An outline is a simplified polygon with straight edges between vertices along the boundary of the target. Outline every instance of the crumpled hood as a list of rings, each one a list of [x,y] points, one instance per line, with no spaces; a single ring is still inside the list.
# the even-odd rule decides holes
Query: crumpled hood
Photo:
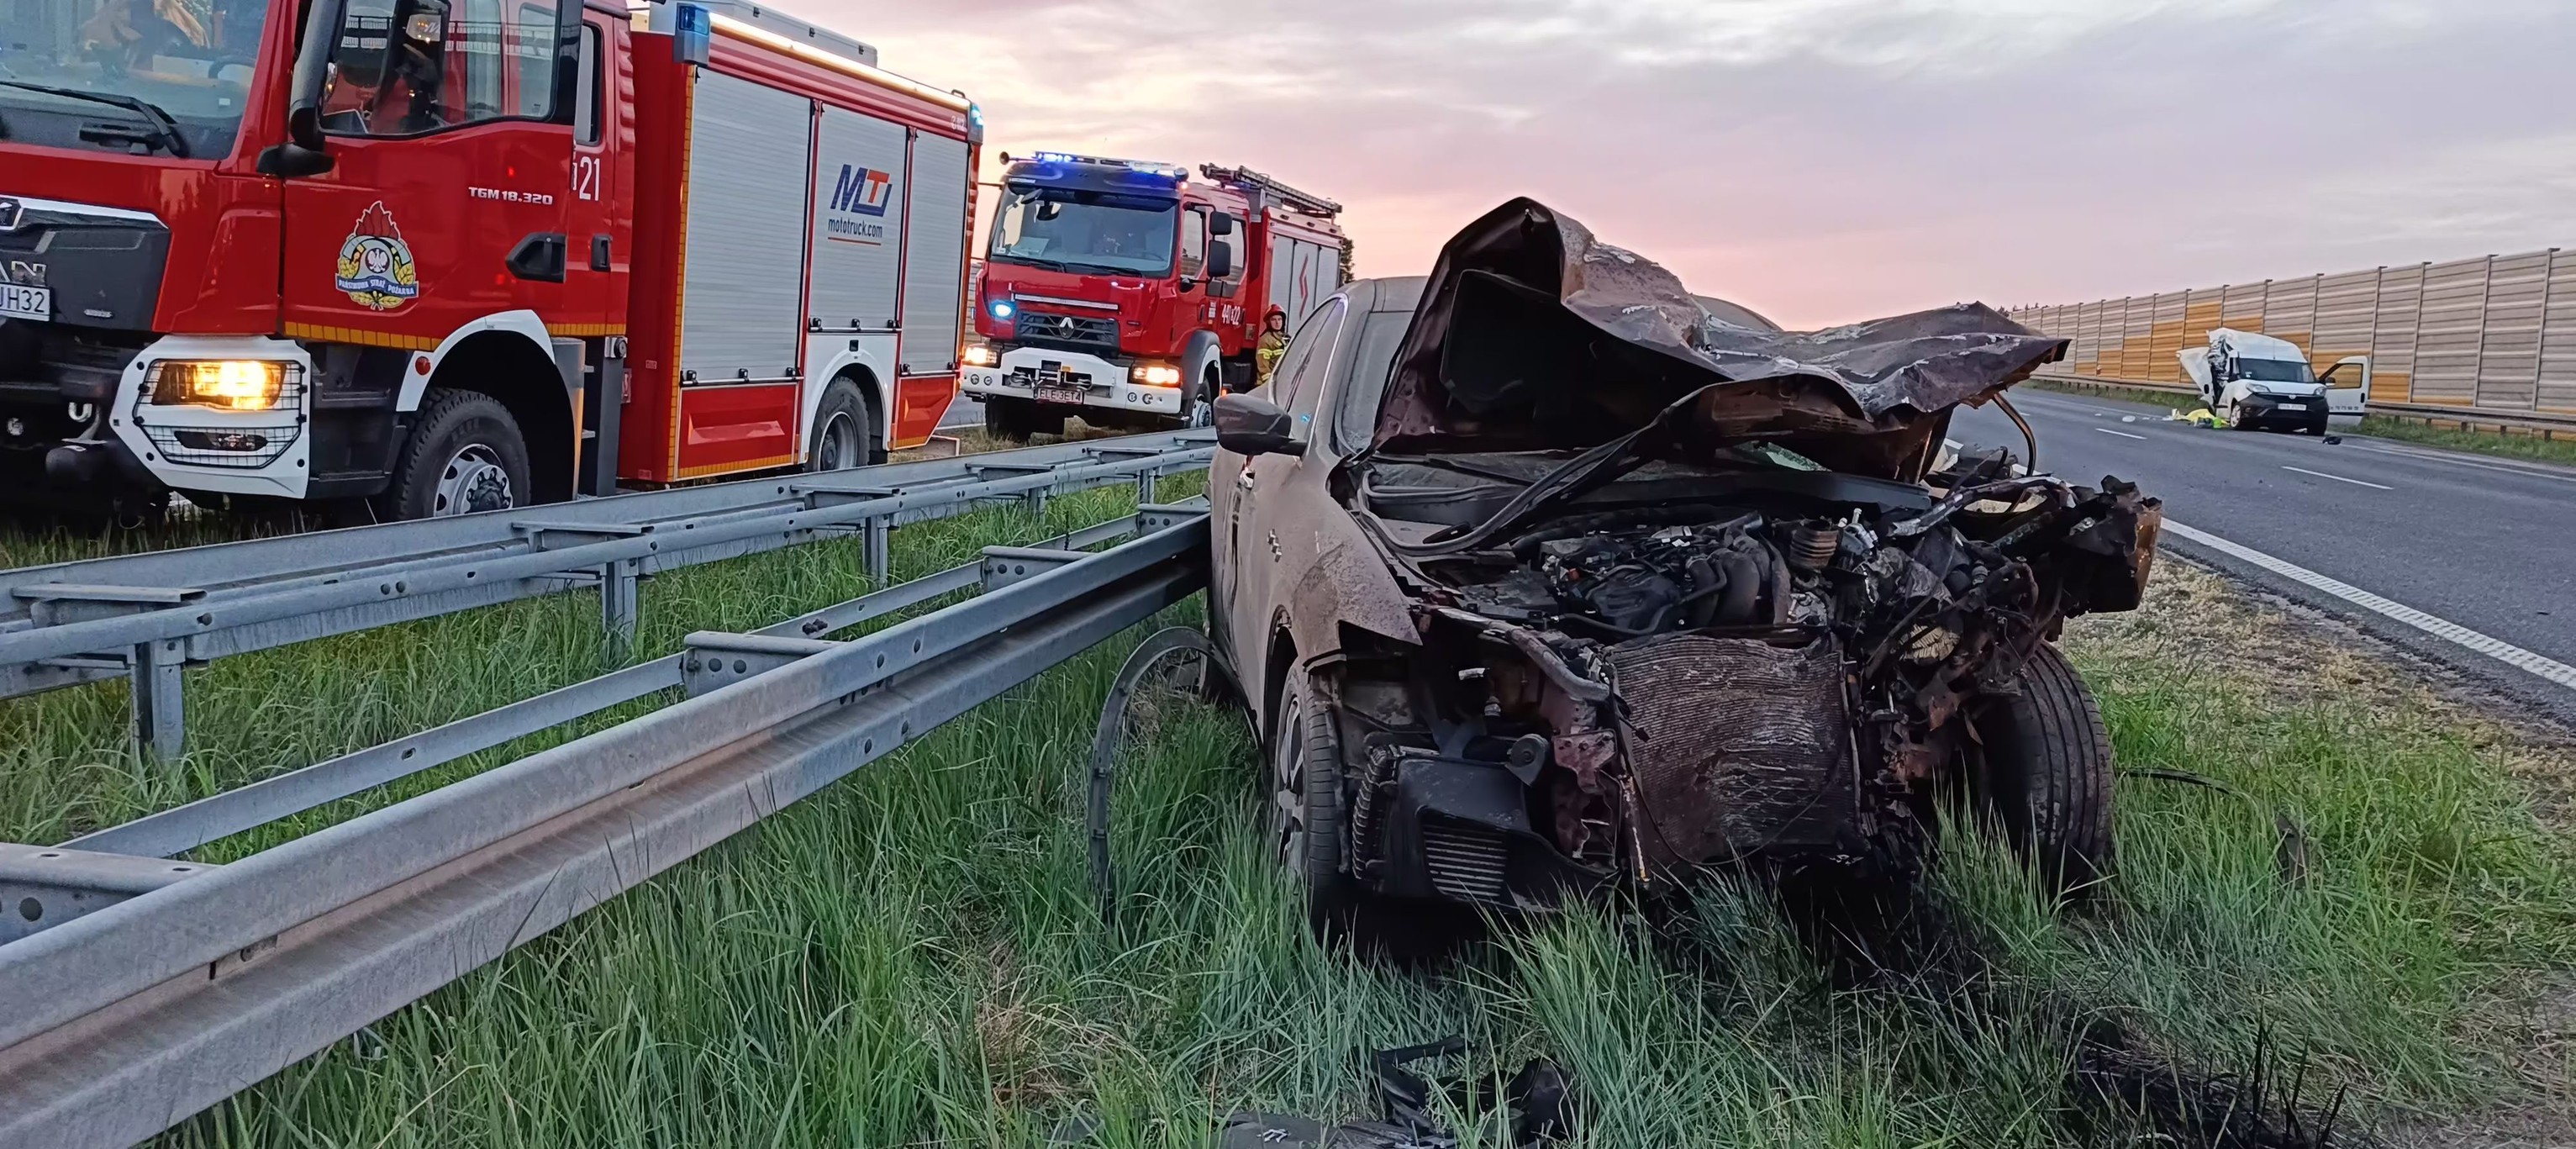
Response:
[[[1954,405],[1987,398],[2064,355],[2068,341],[2041,336],[1981,304],[1962,304],[1815,332],[1796,333],[1745,325],[1750,313],[1713,314],[1665,268],[1597,239],[1583,225],[1528,198],[1516,198],[1472,223],[1445,246],[1399,349],[1373,441],[1391,451],[1580,449],[1632,432],[1678,401],[1692,402],[1685,437],[1705,444],[1743,438],[1778,441],[1836,469],[1904,478],[1919,476]]]

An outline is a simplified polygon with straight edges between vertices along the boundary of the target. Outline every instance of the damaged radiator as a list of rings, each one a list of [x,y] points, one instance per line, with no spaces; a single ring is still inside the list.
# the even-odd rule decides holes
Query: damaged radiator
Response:
[[[1772,845],[1829,843],[1854,806],[1840,653],[1829,639],[1791,650],[1758,640],[1681,633],[1652,637],[1615,646],[1606,653],[1616,691],[1626,708],[1625,739],[1641,812],[1640,844],[1651,859],[1668,866],[1717,861]]]

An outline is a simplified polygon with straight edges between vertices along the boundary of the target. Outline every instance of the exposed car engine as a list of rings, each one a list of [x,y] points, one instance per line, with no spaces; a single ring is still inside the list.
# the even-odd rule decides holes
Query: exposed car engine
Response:
[[[1641,502],[1612,485],[1576,508],[1475,549],[1417,560],[1420,624],[1432,650],[1449,655],[1417,678],[1404,723],[1373,732],[1369,778],[1354,797],[1358,873],[1372,873],[1369,839],[1391,805],[1404,805],[1403,775],[1462,770],[1441,792],[1422,830],[1426,892],[1499,903],[1556,882],[1672,879],[1693,868],[1790,851],[1856,857],[1880,834],[1921,822],[1950,768],[1977,749],[1973,702],[2011,693],[2024,659],[2071,614],[2133,606],[2151,557],[2156,505],[2122,483],[2088,490],[2046,476],[2010,477],[2000,456],[1968,461],[1919,485],[1855,484],[1849,476],[1770,468],[1651,483],[1661,493],[1696,485],[1700,498]],[[1388,512],[1456,502],[1400,487],[1379,501]],[[1506,796],[1467,764],[1499,763],[1526,791]],[[1544,843],[1568,868],[1515,844]]]

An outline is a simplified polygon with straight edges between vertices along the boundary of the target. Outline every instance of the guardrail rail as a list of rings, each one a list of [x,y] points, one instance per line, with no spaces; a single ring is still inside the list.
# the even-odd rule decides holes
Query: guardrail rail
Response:
[[[1204,465],[1214,449],[1209,431],[1181,431],[778,478],[745,480],[441,519],[397,523],[0,571],[0,699],[123,675],[130,680],[134,741],[149,754],[175,759],[185,739],[183,668],[236,654],[578,588],[599,590],[605,641],[622,646],[634,633],[639,580],[657,572],[843,535],[863,534],[871,580],[883,585],[888,531],[900,524],[954,515],[988,501],[1019,499],[1041,507],[1048,496],[1131,480],[1147,502],[1158,477]]]

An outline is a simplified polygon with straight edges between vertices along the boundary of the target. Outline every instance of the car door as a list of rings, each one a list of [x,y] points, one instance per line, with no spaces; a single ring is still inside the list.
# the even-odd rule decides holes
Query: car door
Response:
[[[1312,420],[1344,326],[1348,300],[1338,296],[1323,306],[1295,333],[1271,384],[1259,391],[1296,418],[1307,454],[1272,454],[1245,458],[1228,485],[1226,562],[1220,564],[1225,621],[1235,665],[1258,672],[1267,645],[1276,572],[1286,554],[1282,531],[1293,534],[1295,526],[1281,521],[1281,489],[1317,450]]]

